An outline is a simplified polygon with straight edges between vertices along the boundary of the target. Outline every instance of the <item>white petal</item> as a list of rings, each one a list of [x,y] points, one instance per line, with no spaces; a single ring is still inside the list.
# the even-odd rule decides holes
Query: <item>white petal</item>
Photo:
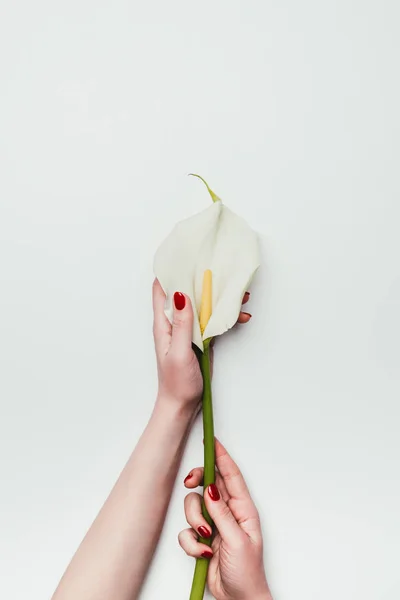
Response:
[[[172,323],[173,308],[172,304],[174,291],[179,291],[188,295],[191,299],[195,314],[193,333],[193,341],[202,351],[203,345],[198,316],[201,300],[201,285],[195,285],[197,267],[210,262],[214,238],[218,229],[218,222],[222,207],[222,202],[215,202],[205,210],[185,220],[178,223],[157,250],[154,261],[154,272],[167,296],[165,312],[168,318]]]
[[[204,211],[177,224],[158,250],[154,262],[154,271],[167,295],[166,306],[167,317],[172,321],[172,299],[175,291],[184,292],[190,297],[195,311],[193,334],[193,342],[203,350],[203,340],[223,333],[235,324],[239,314],[243,296],[259,263],[259,253],[257,237],[254,231],[241,218],[217,201]],[[201,335],[198,317],[200,308],[203,278],[205,269],[211,269],[213,276],[213,312],[203,336]]]
[[[213,308],[211,317],[203,335],[203,339],[220,335],[235,325],[240,312],[243,296],[249,286],[255,272],[260,264],[259,246],[257,235],[247,224],[244,220],[224,205],[219,222],[215,246],[213,250],[211,263],[209,267],[213,274]]]

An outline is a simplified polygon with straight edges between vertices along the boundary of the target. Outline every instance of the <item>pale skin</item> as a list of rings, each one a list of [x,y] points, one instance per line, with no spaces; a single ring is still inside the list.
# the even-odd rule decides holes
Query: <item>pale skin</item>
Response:
[[[172,491],[189,431],[200,406],[202,390],[202,378],[197,358],[192,348],[193,311],[189,297],[179,294],[176,300],[172,327],[164,313],[165,294],[157,280],[153,284],[154,335],[159,385],[155,406],[148,424],[109,496],[71,561],[51,600],[137,600],[161,532]],[[265,577],[262,556],[262,542],[258,516],[239,471],[223,447],[217,441],[216,448],[219,473],[217,483],[221,496],[219,500],[212,501],[207,489],[205,495],[208,509],[220,532],[213,540],[208,585],[217,600],[271,600]],[[185,506],[188,523],[195,529],[205,523],[196,500],[186,501]],[[194,537],[194,529],[180,535],[180,542],[188,554],[199,556],[204,550]],[[202,469],[194,469],[192,477],[186,480],[186,487],[195,487],[201,483]],[[250,320],[250,314],[241,311],[238,322],[245,323]],[[157,482],[158,493],[154,493],[154,482]],[[239,566],[244,580],[239,577]]]
[[[217,528],[217,533],[212,542],[212,553],[208,573],[208,585],[211,592],[217,600],[272,600],[266,578],[263,563],[263,542],[259,516],[244,479],[238,467],[222,444],[216,439],[215,447],[217,469],[216,484],[205,489],[204,498],[207,509]],[[193,491],[185,497],[185,511],[187,522],[191,527],[182,531],[179,535],[180,544],[187,554],[194,557],[204,556],[210,549],[206,545],[199,543],[197,533],[199,526],[210,529],[201,512],[201,496]],[[204,468],[199,467],[192,470],[183,482],[187,488],[194,488],[202,484]]]

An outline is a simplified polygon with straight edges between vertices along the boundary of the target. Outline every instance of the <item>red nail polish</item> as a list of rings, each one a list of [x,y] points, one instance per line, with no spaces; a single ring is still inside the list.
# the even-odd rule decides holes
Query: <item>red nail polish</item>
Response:
[[[199,526],[198,528],[198,532],[202,538],[210,538],[212,534],[211,533],[207,528],[203,526]]]
[[[193,477],[193,473],[191,472],[185,477],[184,482],[185,483]]]
[[[213,553],[210,551],[205,551],[200,555],[204,558],[211,559],[213,557]]]
[[[184,295],[180,292],[175,292],[174,297],[174,303],[177,310],[181,310],[184,309],[186,303],[186,299]]]
[[[250,317],[251,319],[252,316],[253,315],[247,312],[244,312],[242,313]]]
[[[212,501],[218,501],[220,498],[220,494],[218,489],[216,485],[214,484],[210,484],[208,488],[208,493]]]

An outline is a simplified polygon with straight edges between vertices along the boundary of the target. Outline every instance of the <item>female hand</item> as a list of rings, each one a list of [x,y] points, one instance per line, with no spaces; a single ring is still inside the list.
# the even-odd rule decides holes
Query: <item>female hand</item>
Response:
[[[194,491],[185,497],[185,512],[187,521],[191,528],[183,531],[179,534],[179,543],[188,555],[198,558],[202,557],[210,560],[208,575],[208,586],[216,600],[272,600],[265,574],[263,562],[263,549],[262,536],[258,512],[252,500],[240,470],[220,442],[216,439],[215,446],[217,468],[216,483],[209,486],[204,492],[205,505],[218,531],[210,548],[206,545],[198,542],[198,536],[207,537],[211,536],[211,529],[201,512],[201,496]],[[186,488],[194,488],[202,484],[204,469],[200,467],[192,470],[184,481]]]
[[[153,285],[153,300],[154,322],[153,329],[158,371],[159,389],[158,396],[178,401],[183,405],[195,409],[199,407],[203,388],[203,382],[197,357],[192,348],[193,314],[192,304],[188,296],[177,291],[174,295],[174,305],[173,324],[171,325],[164,312],[166,296],[157,278]],[[240,312],[238,323],[247,323],[251,317],[250,313]],[[247,302],[250,294],[246,293],[243,299],[243,303]]]

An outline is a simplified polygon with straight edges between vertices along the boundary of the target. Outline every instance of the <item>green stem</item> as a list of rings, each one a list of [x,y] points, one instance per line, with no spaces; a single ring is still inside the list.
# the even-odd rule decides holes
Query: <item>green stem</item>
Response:
[[[211,339],[204,341],[204,351],[199,358],[200,366],[203,378],[203,395],[202,399],[203,415],[204,443],[204,490],[211,484],[215,482],[215,454],[214,431],[212,400],[210,361],[210,345]],[[190,596],[190,600],[203,600],[207,576],[209,560],[204,558],[197,558],[196,564]],[[214,526],[205,506],[203,498],[202,507],[203,515],[211,527]],[[200,537],[199,541],[204,544],[210,546],[212,538],[207,539]]]

